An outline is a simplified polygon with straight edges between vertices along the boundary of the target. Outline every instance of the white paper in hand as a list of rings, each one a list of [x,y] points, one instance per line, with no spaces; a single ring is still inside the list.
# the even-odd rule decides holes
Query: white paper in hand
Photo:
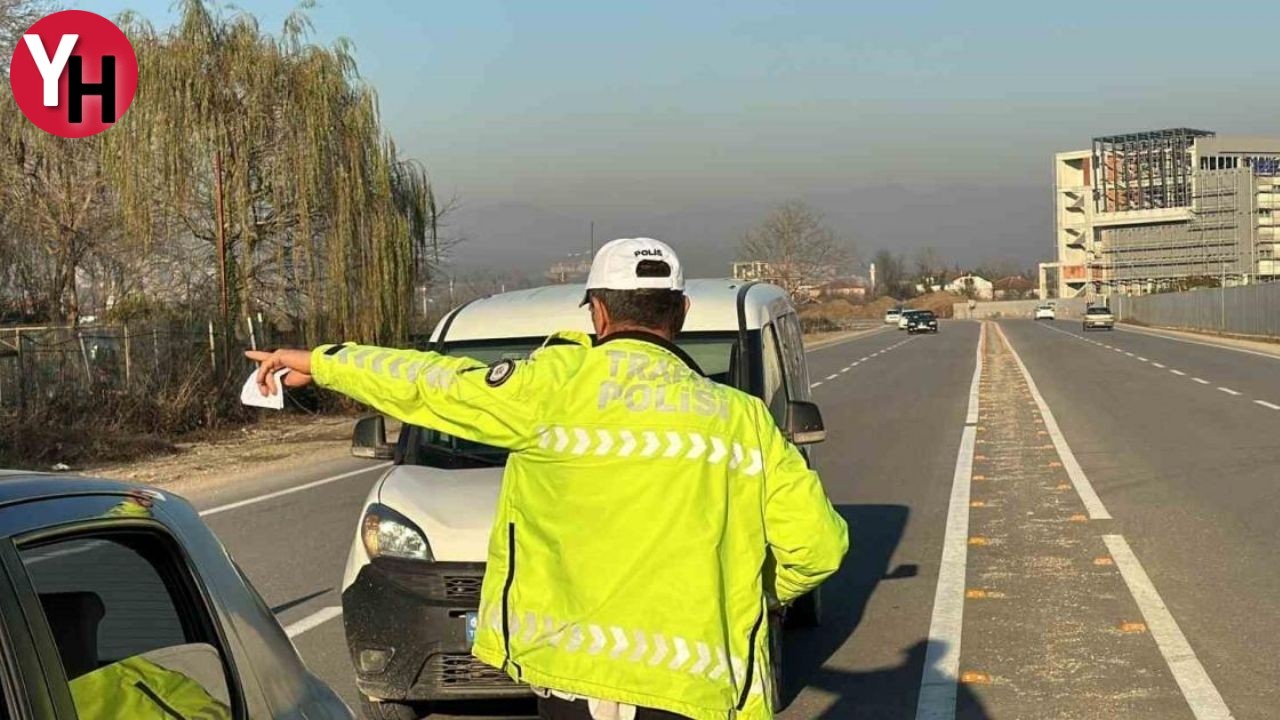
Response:
[[[284,388],[282,384],[282,379],[290,370],[282,369],[274,373],[275,383],[277,390],[276,394],[268,396],[263,394],[258,387],[257,378],[257,370],[255,369],[246,380],[241,390],[241,402],[245,405],[279,410],[283,408],[284,400]]]

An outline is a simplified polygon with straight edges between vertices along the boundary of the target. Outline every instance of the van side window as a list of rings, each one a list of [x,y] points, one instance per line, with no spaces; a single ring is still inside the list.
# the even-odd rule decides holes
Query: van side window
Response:
[[[58,651],[79,719],[161,716],[231,718],[229,684],[224,662],[225,652],[212,628],[212,617],[170,538],[150,530],[88,534],[24,549],[20,553]]]
[[[790,313],[779,318],[777,322],[782,343],[781,347],[788,394],[791,399],[799,400],[809,398],[809,381],[801,325],[795,313]]]
[[[785,422],[788,399],[785,382],[785,369],[782,359],[781,348],[773,324],[763,326],[761,333],[763,392],[762,398],[768,407],[772,416],[779,425]]]

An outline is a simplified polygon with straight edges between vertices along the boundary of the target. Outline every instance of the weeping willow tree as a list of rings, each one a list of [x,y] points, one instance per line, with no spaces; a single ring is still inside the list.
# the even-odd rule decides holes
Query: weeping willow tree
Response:
[[[177,24],[161,31],[130,15],[120,19],[138,54],[140,72],[137,99],[121,122],[100,137],[102,171],[111,178],[125,241],[143,250],[181,238],[205,244],[212,259],[218,317],[227,325],[248,312],[266,312],[295,321],[310,338],[351,338],[391,343],[404,337],[415,272],[431,271],[439,253],[436,235],[438,208],[425,172],[419,164],[403,160],[382,131],[375,94],[359,77],[350,46],[342,41],[328,48],[309,43],[308,3],[288,17],[279,35],[265,34],[249,14],[224,15],[201,0],[181,0]]]

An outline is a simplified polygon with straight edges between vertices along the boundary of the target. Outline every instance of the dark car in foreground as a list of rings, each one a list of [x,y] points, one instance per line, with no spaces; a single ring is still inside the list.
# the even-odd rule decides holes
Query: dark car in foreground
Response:
[[[121,483],[77,477],[0,470],[0,654],[5,694],[0,700],[0,718],[63,719],[199,717],[310,720],[349,720],[353,714],[333,691],[307,670],[276,618],[189,503],[166,492]]]
[[[913,334],[927,332],[938,333],[938,321],[936,316],[932,311],[926,310],[918,310],[911,312],[908,316],[906,329],[909,334]]]

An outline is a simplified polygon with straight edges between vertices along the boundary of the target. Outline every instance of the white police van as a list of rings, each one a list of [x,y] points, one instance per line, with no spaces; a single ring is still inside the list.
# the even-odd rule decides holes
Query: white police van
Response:
[[[419,718],[432,702],[528,696],[530,690],[470,656],[490,532],[507,452],[412,425],[403,428],[394,447],[386,443],[382,415],[361,418],[354,431],[353,454],[394,459],[395,465],[371,488],[346,565],[342,596],[346,634],[365,716],[377,720]],[[726,280],[689,280],[685,288],[692,304],[683,330],[675,341],[713,380],[736,387],[764,399],[780,426],[793,437],[816,443],[825,435],[812,398],[799,318],[786,293],[774,285]],[[446,354],[467,356],[483,363],[527,356],[558,330],[592,331],[589,312],[579,306],[585,288],[579,284],[523,290],[487,297],[458,308],[437,324],[429,348]],[[787,624],[816,625],[820,619],[820,597],[814,592],[786,609]],[[781,612],[771,624],[776,678],[781,678]]]

